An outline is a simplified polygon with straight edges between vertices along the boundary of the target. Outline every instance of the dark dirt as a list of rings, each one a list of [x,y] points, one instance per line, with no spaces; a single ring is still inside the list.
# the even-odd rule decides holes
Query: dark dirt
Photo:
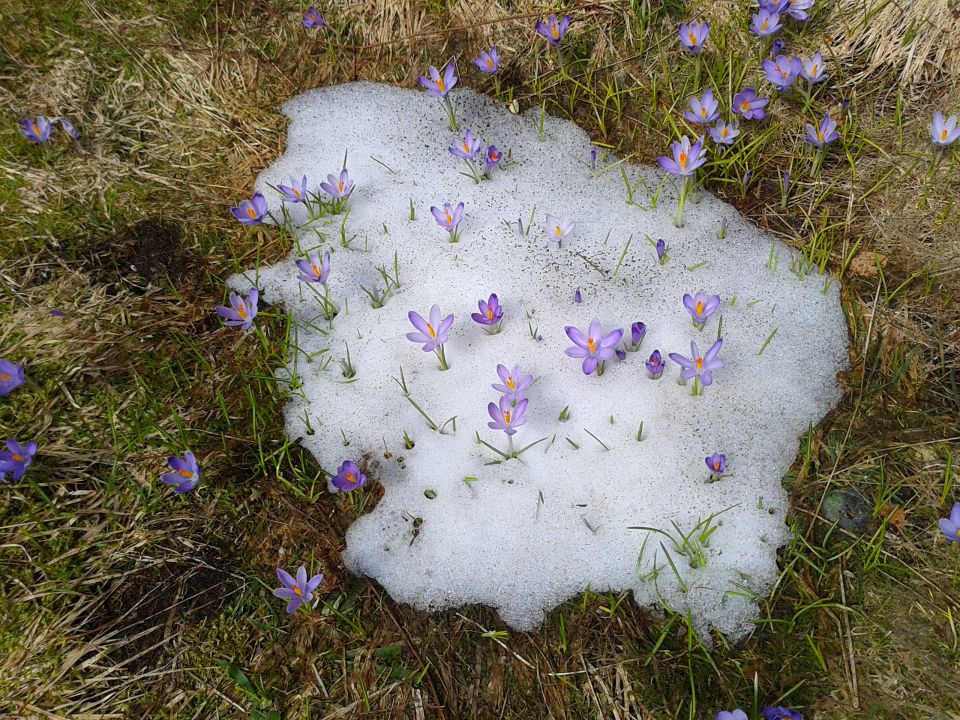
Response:
[[[156,667],[163,653],[166,639],[178,637],[185,624],[193,625],[218,615],[221,608],[228,603],[242,582],[227,548],[197,543],[192,554],[171,553],[172,558],[123,575],[106,588],[104,600],[82,629],[91,637],[108,634],[129,638],[126,643],[118,644],[111,657],[117,662],[130,661],[127,666],[132,672]],[[164,548],[156,548],[158,555]]]
[[[91,242],[83,258],[83,265],[103,284],[122,284],[135,290],[145,290],[149,285],[161,283],[168,278],[175,282],[186,276],[194,261],[182,250],[183,228],[178,222],[150,216],[124,228],[112,236]]]

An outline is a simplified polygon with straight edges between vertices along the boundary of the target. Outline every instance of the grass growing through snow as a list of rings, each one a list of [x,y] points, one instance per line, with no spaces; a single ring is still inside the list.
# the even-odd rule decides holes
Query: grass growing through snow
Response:
[[[772,102],[765,124],[743,123],[739,144],[707,165],[704,184],[797,249],[806,265],[841,283],[851,334],[851,367],[839,410],[802,439],[800,456],[788,478],[796,539],[782,551],[782,577],[762,606],[757,631],[743,647],[704,648],[682,615],[652,616],[621,596],[589,592],[557,609],[534,634],[505,632],[487,609],[472,607],[430,618],[396,605],[378,588],[345,572],[339,559],[344,530],[376,501],[376,489],[348,497],[326,495],[324,470],[282,434],[282,411],[289,388],[272,373],[286,359],[288,327],[282,314],[264,309],[264,342],[223,329],[212,313],[230,273],[281,257],[289,250],[278,233],[243,232],[225,211],[283,146],[278,103],[309,87],[361,78],[412,86],[425,67],[456,54],[463,84],[493,92],[491,81],[470,70],[469,57],[495,42],[504,56],[500,95],[526,108],[573,118],[619,157],[651,163],[685,127],[681,114],[688,97],[712,86],[723,108],[745,83],[772,97],[759,72],[759,43],[746,34],[747,5],[634,2],[629,10],[596,3],[577,6],[562,62],[531,29],[543,9],[526,2],[486,8],[482,17],[438,4],[321,6],[331,28],[318,34],[299,28],[299,5],[235,0],[196,3],[126,0],[109,4],[25,5],[9,12],[0,57],[15,70],[0,77],[0,208],[0,355],[25,362],[33,383],[0,402],[1,433],[40,441],[29,483],[1,487],[0,712],[17,717],[138,716],[381,717],[709,717],[720,708],[794,704],[815,717],[941,717],[960,712],[960,693],[950,678],[960,662],[958,559],[937,534],[934,521],[958,497],[954,480],[960,443],[957,308],[960,237],[956,229],[957,159],[948,153],[934,169],[924,129],[934,109],[960,112],[956,61],[929,55],[921,73],[915,56],[948,44],[947,28],[929,24],[892,49],[877,24],[898,21],[882,4],[845,12],[822,0],[809,26],[790,25],[788,50],[803,55],[823,50],[832,80],[809,101],[789,94]],[[322,611],[287,620],[269,592],[274,567],[301,565],[325,574]],[[83,133],[79,146],[32,147],[15,132],[18,117],[39,112],[73,118]],[[191,447],[206,470],[200,492],[176,498],[158,482],[165,455]],[[815,122],[831,106],[843,136],[817,164],[800,140],[804,122]],[[712,20],[711,49],[698,64],[679,50],[675,24],[695,16]],[[659,188],[632,187],[627,177],[624,197],[642,206],[659,201]],[[939,12],[939,2],[920,0],[905,12]]]

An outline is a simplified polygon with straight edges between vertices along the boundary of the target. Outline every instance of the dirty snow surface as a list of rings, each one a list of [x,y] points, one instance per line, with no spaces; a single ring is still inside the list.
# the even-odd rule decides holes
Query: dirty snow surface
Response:
[[[585,591],[632,591],[636,603],[658,609],[662,603],[689,616],[701,634],[717,628],[735,640],[747,634],[758,610],[750,594],[767,592],[777,577],[776,550],[788,540],[787,495],[780,482],[798,453],[798,437],[828,412],[840,396],[835,377],[846,361],[847,335],[836,284],[823,275],[799,271],[801,258],[707,192],[688,202],[684,228],[672,224],[677,196],[668,178],[653,209],[649,197],[662,184],[662,171],[601,156],[592,170],[589,138],[577,125],[532,111],[515,117],[503,105],[467,90],[451,93],[461,132],[451,132],[440,100],[418,92],[365,82],[305,92],[282,108],[291,120],[286,152],[256,180],[277,219],[282,211],[276,185],[307,175],[310,191],[345,162],[357,185],[345,213],[307,223],[302,205],[287,205],[297,240],[288,259],[232,279],[238,290],[257,284],[265,301],[292,315],[290,366],[278,372],[295,380],[285,424],[331,474],[346,459],[356,460],[385,491],[382,500],[347,531],[344,558],[350,570],[376,579],[395,600],[429,611],[475,603],[492,606],[513,629],[535,629],[547,611]],[[581,361],[565,356],[567,324],[585,330],[595,317],[606,331],[642,321],[648,328],[640,350],[607,362],[603,375],[583,375]],[[533,375],[526,421],[514,437],[514,450],[539,442],[509,461],[479,440],[509,455],[507,436],[487,427],[498,363]],[[691,339],[705,351],[720,334],[725,365],[701,396],[693,396],[667,352],[689,355]],[[513,158],[477,185],[447,148],[468,128]],[[456,317],[444,349],[451,368],[442,372],[436,356],[407,339],[410,309],[426,317],[432,305]],[[315,250],[331,252],[329,296],[340,312],[328,323],[316,292],[299,280],[294,261]],[[681,299],[702,289],[723,301],[703,330],[695,329]],[[501,333],[489,334],[469,316],[494,291],[505,309]],[[436,224],[429,207],[461,202],[466,206],[457,244]],[[559,246],[543,233],[546,214],[576,221],[576,228]],[[718,451],[729,458],[725,476],[711,483],[704,458]],[[649,379],[643,362],[658,348],[667,363],[662,379]],[[378,268],[400,280],[378,308],[363,289],[384,293],[386,281]],[[660,265],[651,242],[665,239],[669,261]],[[344,377],[347,350],[356,375]],[[629,205],[622,170],[635,190]]]

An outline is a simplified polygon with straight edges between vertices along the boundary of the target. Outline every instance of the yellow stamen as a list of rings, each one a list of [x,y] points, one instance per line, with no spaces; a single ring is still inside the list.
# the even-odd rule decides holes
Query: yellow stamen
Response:
[[[557,24],[553,22],[552,26],[551,31],[552,29],[552,35],[554,39],[559,39],[559,28]]]
[[[749,110],[750,108],[750,102],[745,100],[742,104],[742,109],[745,110]]]
[[[343,181],[341,181],[337,184],[339,192],[341,192],[342,193],[344,189],[344,185]]]
[[[486,61],[486,65],[491,68],[495,67],[494,66],[494,63],[492,59],[490,58],[489,57]]]
[[[695,359],[696,367],[697,365],[698,370],[702,370],[703,362],[703,358],[699,357]]]
[[[256,213],[255,209],[251,206],[252,207],[248,207],[247,212],[248,216],[252,219],[256,218]]]
[[[761,29],[765,31],[766,30],[768,25],[768,21],[765,19],[762,24],[761,27]]]
[[[504,420],[505,424],[509,425],[511,421],[511,411],[507,409],[504,413]]]
[[[685,168],[687,161],[687,154],[683,152],[681,152],[679,156],[679,164],[681,168]]]
[[[442,78],[441,78],[436,81],[438,88],[441,92],[445,92],[445,87],[444,82]]]
[[[36,122],[34,122],[33,125],[34,131],[37,136],[40,136],[41,134],[40,128]]]
[[[300,191],[295,188],[290,188],[293,193],[297,198],[301,198],[302,196],[300,192]]]
[[[445,215],[447,224],[452,224],[453,220],[450,212],[446,210]]]
[[[180,475],[186,478],[188,478],[192,477],[192,473],[188,470],[184,469],[181,469],[177,471]]]
[[[703,107],[702,107],[701,111],[701,115],[704,120],[707,116],[707,112],[705,108]]]
[[[727,128],[724,128],[721,132],[721,137],[724,138],[728,135],[729,132]]]
[[[811,74],[812,76],[816,76],[818,72],[819,65],[815,63],[812,67],[810,75]]]
[[[426,323],[426,326],[430,335],[432,338],[436,338],[436,333],[433,327],[430,323]]]
[[[24,459],[23,458],[22,456],[18,454],[11,454],[11,458],[13,461],[20,462]]]
[[[694,33],[690,32],[688,37],[691,44],[692,45],[696,46],[697,44],[697,39]]]
[[[823,141],[824,137],[821,131],[818,128],[817,133],[818,140]]]
[[[321,277],[321,271],[317,264],[313,264],[312,267],[314,272],[317,277]]]
[[[507,387],[512,390],[516,389],[516,384],[512,376],[508,376],[506,383]]]
[[[704,304],[702,300],[697,300],[695,307],[697,315],[702,314],[702,313],[704,309]]]
[[[556,226],[555,227],[555,234],[558,236],[562,235],[562,228],[558,225]]]
[[[295,584],[293,588],[292,588],[296,595],[301,596],[302,596],[302,592],[300,588],[297,586]]]
[[[488,308],[487,315],[488,319],[493,319],[494,315],[493,309],[488,306]]]
[[[943,129],[941,134],[941,138],[942,140],[946,140],[948,133],[947,129]]]
[[[713,468],[715,471],[719,471],[719,466],[720,464],[718,460],[715,460],[713,464]]]
[[[596,350],[596,345],[595,340],[591,337],[587,339],[587,343],[589,351],[593,354]]]
[[[11,374],[3,373],[5,374],[0,374],[0,381],[4,381],[9,380],[12,376]]]
[[[351,471],[347,471],[345,474],[346,478],[349,483],[353,484],[356,482],[356,478],[355,474]]]
[[[237,308],[237,312],[240,317],[244,319],[248,318],[247,317],[247,312],[245,306],[241,303]]]

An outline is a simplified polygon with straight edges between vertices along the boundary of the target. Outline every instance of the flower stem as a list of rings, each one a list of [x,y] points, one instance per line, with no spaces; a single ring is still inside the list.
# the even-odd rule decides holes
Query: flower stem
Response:
[[[453,106],[449,96],[444,96],[444,105],[449,118],[450,128],[453,132],[457,130],[457,126],[455,114]]]
[[[437,346],[435,352],[440,363],[440,369],[445,372],[450,367],[446,359],[443,343]]]
[[[508,435],[508,453],[511,459],[515,454],[513,439],[513,435]]]
[[[683,211],[689,189],[689,178],[683,177],[678,199],[677,213],[675,219],[675,226],[679,228],[683,227]]]

